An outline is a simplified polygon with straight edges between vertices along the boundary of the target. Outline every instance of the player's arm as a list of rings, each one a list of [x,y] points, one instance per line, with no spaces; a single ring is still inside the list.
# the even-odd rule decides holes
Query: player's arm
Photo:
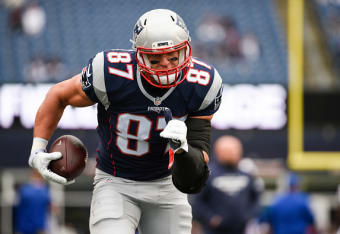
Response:
[[[208,116],[197,116],[188,118],[185,123],[179,120],[171,120],[161,134],[161,136],[170,139],[170,141],[176,141],[180,143],[169,145],[178,145],[175,149],[175,157],[172,172],[172,180],[177,189],[188,194],[200,192],[203,189],[210,174],[210,171],[207,164],[209,160],[208,154],[210,151],[210,134],[211,126],[210,121],[214,115],[210,115]]]
[[[49,163],[53,160],[59,159],[62,156],[60,152],[47,153],[46,149],[48,142],[59,122],[65,109],[69,105],[79,107],[89,106],[94,104],[86,95],[82,90],[81,79],[81,73],[67,80],[54,85],[48,92],[36,115],[34,130],[34,135],[31,153],[29,160],[29,165],[34,168],[36,168],[43,177],[48,180],[62,184],[68,184],[75,181],[68,181],[64,178],[50,171],[48,168]]]
[[[193,137],[197,134],[197,136],[201,136],[202,137],[201,142],[203,145],[202,145],[198,148],[202,148],[202,152],[204,156],[204,160],[207,164],[209,162],[210,144],[210,135],[211,125],[210,121],[212,120],[213,116],[214,115],[210,115],[206,116],[193,116],[191,120],[189,119],[192,123],[194,121],[199,122],[198,130],[194,129],[191,131],[196,131],[192,133]],[[203,125],[201,130],[200,124],[201,125]],[[205,147],[203,147],[201,146],[205,145]],[[203,133],[202,130],[202,129],[204,129]],[[189,130],[191,130],[190,127]],[[204,134],[204,136],[201,135]],[[200,144],[200,142],[197,143]],[[195,119],[197,120],[192,120]]]
[[[175,152],[172,171],[172,179],[175,186],[181,191],[185,193],[197,193],[201,191],[205,185],[210,173],[208,165],[210,148],[210,138],[211,124],[210,122],[214,114],[219,108],[221,101],[223,89],[222,79],[215,68],[213,73],[210,69],[211,74],[210,85],[207,90],[197,85],[196,88],[195,95],[191,99],[200,102],[199,108],[192,111],[188,118],[185,122],[174,119],[168,122],[166,128],[161,132],[161,136],[170,139],[170,145],[178,146]]]
[[[37,137],[49,140],[57,126],[61,118],[65,108],[69,105],[77,107],[82,107],[89,106],[94,104],[86,95],[82,90],[81,81],[81,74],[78,74],[73,77],[69,79],[59,83],[53,86],[48,92],[36,115],[34,130],[34,137]]]

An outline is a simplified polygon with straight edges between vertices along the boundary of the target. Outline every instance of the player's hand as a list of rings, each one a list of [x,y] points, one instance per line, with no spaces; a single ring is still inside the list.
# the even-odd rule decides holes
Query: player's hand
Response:
[[[55,182],[63,185],[67,185],[72,183],[75,181],[67,181],[67,179],[54,173],[50,170],[48,168],[49,163],[53,160],[59,159],[63,155],[59,152],[47,153],[45,148],[43,147],[36,147],[32,146],[32,149],[31,154],[29,158],[29,165],[33,168],[37,169],[42,176],[47,180]]]
[[[166,138],[170,140],[170,146],[174,151],[175,153],[180,150],[184,150],[184,151],[188,152],[187,133],[187,128],[186,124],[182,121],[175,119],[171,119],[168,123],[165,128],[160,134],[161,137]]]

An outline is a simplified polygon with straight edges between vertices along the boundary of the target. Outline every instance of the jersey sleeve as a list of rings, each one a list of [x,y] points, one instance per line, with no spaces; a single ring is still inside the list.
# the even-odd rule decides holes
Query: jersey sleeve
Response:
[[[82,80],[81,78],[82,85],[82,89],[85,93],[92,101],[97,103],[99,101],[94,90],[93,77],[93,60],[95,57],[90,59],[86,67],[83,68],[82,73]]]
[[[96,56],[89,60],[87,67],[83,69],[82,80],[82,89],[91,100],[98,103],[98,102],[102,104],[106,109],[109,107],[109,103],[107,93],[105,81],[104,62],[105,64],[104,57],[104,51],[101,52],[97,54],[96,55]]]
[[[202,116],[211,115],[215,113],[219,108],[221,103],[222,97],[223,88],[222,79],[217,70],[214,67],[214,78],[210,87],[203,98],[201,104],[198,109],[194,112],[189,115],[194,116]]]

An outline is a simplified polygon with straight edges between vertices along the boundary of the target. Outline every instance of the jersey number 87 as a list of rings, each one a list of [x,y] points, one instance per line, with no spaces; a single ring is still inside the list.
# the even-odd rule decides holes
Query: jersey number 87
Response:
[[[150,146],[148,140],[150,139],[151,133],[153,126],[153,122],[145,116],[140,115],[136,115],[128,113],[123,113],[118,116],[117,123],[117,133],[116,144],[119,150],[124,154],[136,156],[140,157],[148,153],[150,149],[149,148]],[[157,118],[156,130],[158,131],[164,129],[166,125],[164,116],[160,118]],[[133,124],[137,127],[135,132],[131,132],[131,125]],[[136,141],[136,144],[131,144],[131,141]]]

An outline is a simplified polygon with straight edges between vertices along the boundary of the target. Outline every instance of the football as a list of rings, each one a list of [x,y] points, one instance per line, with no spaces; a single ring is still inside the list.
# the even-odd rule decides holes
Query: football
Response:
[[[63,135],[56,139],[52,144],[48,152],[61,152],[62,156],[60,159],[54,160],[49,164],[49,169],[53,172],[65,178],[69,181],[74,179],[81,174],[85,167],[87,160],[88,156],[88,152],[81,140],[76,137],[72,135]]]

